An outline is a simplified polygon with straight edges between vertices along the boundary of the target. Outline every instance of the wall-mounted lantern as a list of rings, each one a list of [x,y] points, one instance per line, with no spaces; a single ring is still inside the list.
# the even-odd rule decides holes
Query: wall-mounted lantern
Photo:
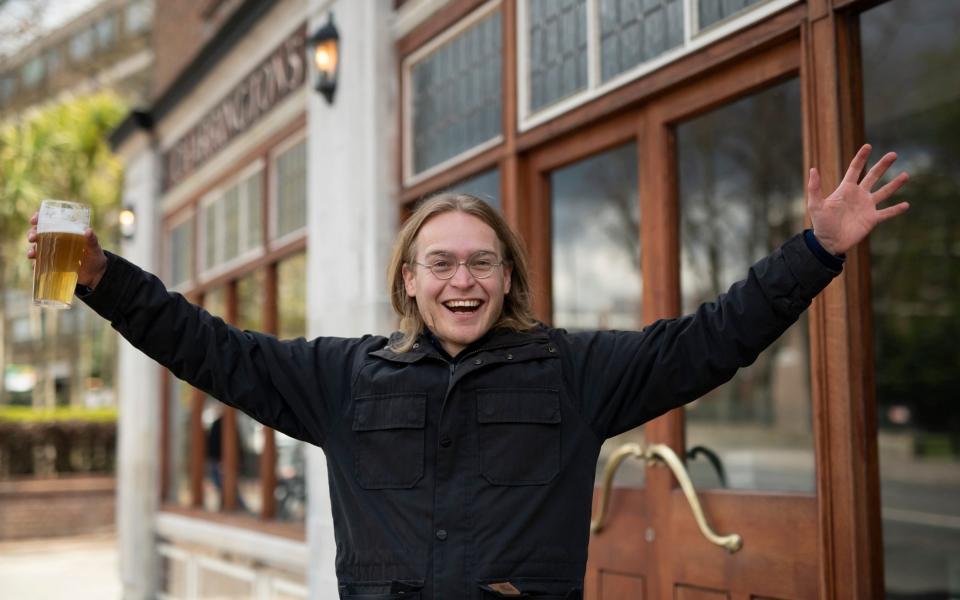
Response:
[[[128,240],[133,238],[136,231],[136,215],[132,206],[128,205],[120,211],[118,218],[121,234],[123,238]]]
[[[339,66],[339,33],[333,22],[333,15],[331,11],[327,23],[318,30],[311,36],[310,41],[313,53],[313,63],[317,73],[315,89],[325,97],[328,103],[332,104],[334,95],[337,85]]]

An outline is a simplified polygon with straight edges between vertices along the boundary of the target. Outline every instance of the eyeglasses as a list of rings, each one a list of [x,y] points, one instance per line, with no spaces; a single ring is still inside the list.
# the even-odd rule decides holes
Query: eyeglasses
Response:
[[[448,280],[453,278],[461,265],[465,265],[473,277],[477,279],[483,279],[491,276],[495,268],[503,265],[503,261],[496,262],[497,256],[491,253],[481,252],[473,255],[464,261],[457,261],[451,256],[439,254],[428,264],[413,261],[413,264],[428,268],[437,279]]]

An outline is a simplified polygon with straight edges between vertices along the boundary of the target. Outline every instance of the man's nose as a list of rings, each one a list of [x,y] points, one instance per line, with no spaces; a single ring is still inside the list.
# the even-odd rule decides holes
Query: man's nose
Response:
[[[450,283],[456,287],[460,288],[464,288],[472,286],[476,280],[470,271],[466,263],[461,261],[457,266],[457,269],[453,277],[451,278]]]

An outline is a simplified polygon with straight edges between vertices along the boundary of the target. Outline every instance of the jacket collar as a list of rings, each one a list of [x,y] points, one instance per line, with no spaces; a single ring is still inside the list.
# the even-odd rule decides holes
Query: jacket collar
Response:
[[[425,357],[431,357],[443,360],[447,362],[455,362],[466,356],[485,351],[531,344],[545,346],[549,344],[549,339],[546,327],[541,324],[529,331],[518,331],[502,328],[493,329],[467,347],[454,358],[449,356],[440,346],[439,342],[429,329],[422,333],[409,351],[401,353],[391,351],[391,345],[403,337],[400,332],[396,332],[391,335],[386,347],[368,354],[396,362],[413,363]]]

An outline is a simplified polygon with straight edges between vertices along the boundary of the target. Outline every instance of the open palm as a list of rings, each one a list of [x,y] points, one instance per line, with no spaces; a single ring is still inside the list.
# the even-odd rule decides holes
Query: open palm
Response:
[[[858,184],[859,175],[865,167],[872,148],[867,144],[861,148],[853,159],[843,179],[835,191],[826,198],[822,196],[818,171],[813,167],[809,174],[807,206],[813,225],[814,234],[824,248],[834,254],[844,253],[865,238],[877,224],[904,212],[910,207],[906,201],[882,209],[877,206],[887,200],[907,181],[908,175],[904,172],[875,192],[871,191],[897,157],[893,152],[887,153],[876,163]]]

